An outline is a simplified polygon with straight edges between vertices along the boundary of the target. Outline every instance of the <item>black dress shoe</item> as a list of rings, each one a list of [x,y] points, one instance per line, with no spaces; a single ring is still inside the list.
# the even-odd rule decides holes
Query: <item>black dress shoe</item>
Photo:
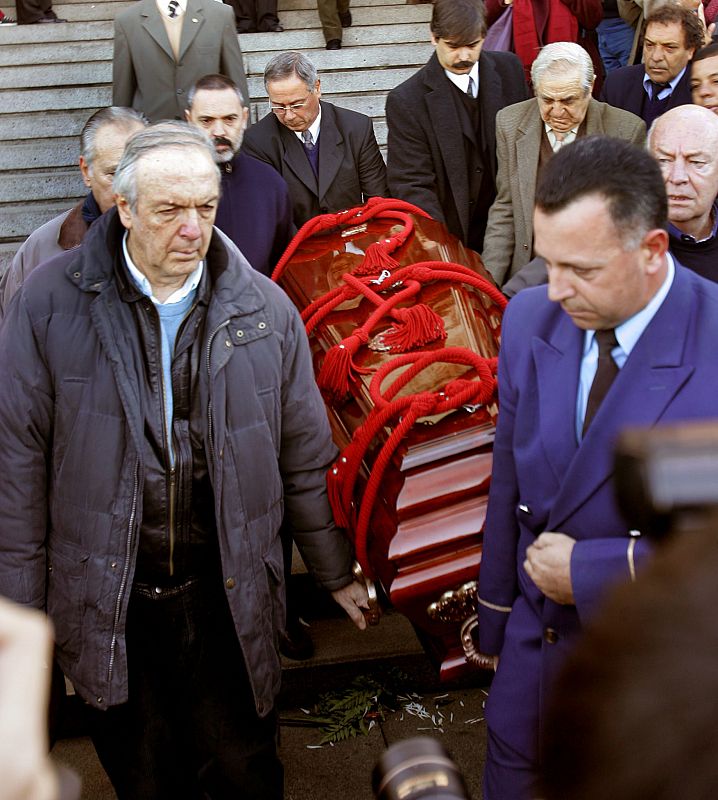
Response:
[[[330,39],[326,44],[326,50],[337,50],[341,49],[341,39]]]
[[[267,29],[268,32],[284,32],[284,27],[279,23],[277,23]]]
[[[57,23],[63,23],[67,22],[67,20],[55,17],[44,17],[33,21],[29,23],[20,23],[23,24],[34,24]]]
[[[350,10],[339,14],[340,23],[343,28],[347,28],[352,26],[352,15]]]
[[[307,660],[313,656],[314,652],[314,644],[308,632],[307,627],[297,618],[288,620],[286,632],[280,636],[279,648],[282,655],[293,660]]]

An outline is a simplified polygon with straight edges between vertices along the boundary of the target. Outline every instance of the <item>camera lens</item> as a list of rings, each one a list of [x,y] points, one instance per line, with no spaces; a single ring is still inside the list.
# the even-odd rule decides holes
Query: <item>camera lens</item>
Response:
[[[460,772],[439,741],[428,737],[417,737],[395,743],[385,751],[374,768],[372,778],[373,791],[377,800],[460,800],[468,800],[468,794]]]

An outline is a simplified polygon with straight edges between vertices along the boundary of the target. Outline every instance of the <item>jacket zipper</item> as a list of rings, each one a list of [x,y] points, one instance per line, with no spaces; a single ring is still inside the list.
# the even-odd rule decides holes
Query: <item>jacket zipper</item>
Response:
[[[139,460],[137,460],[135,466],[131,511],[128,526],[127,533],[125,557],[120,585],[116,601],[111,640],[110,652],[108,666],[108,685],[111,683],[116,651],[117,631],[120,616],[122,599],[126,589],[130,563],[131,545],[135,524],[138,500],[139,478]]]
[[[229,325],[229,320],[226,320],[212,332],[208,340],[206,354],[206,362],[208,377],[208,436],[210,453],[213,466],[215,462],[214,437],[214,428],[211,393],[210,389],[211,385],[211,365],[210,361],[212,341],[218,332]]]

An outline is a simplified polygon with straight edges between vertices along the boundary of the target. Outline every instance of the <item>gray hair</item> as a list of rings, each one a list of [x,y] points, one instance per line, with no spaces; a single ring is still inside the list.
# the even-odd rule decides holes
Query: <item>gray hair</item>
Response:
[[[275,56],[267,63],[264,73],[264,85],[267,90],[269,82],[287,79],[296,76],[304,82],[309,91],[313,91],[318,77],[317,69],[308,57],[298,51],[288,51]]]
[[[591,58],[587,51],[578,44],[569,42],[556,42],[547,45],[542,48],[531,66],[531,80],[535,91],[547,73],[554,73],[567,71],[573,68],[580,70],[582,86],[586,92],[591,90],[594,78],[594,70]]]
[[[80,153],[83,158],[90,168],[97,154],[97,136],[100,129],[106,125],[112,125],[129,130],[138,124],[144,126],[148,124],[147,120],[142,113],[130,108],[116,106],[112,106],[98,110],[92,114],[83,127],[80,136]]]
[[[215,162],[215,148],[206,133],[198,128],[183,122],[168,122],[155,123],[132,136],[128,141],[113,180],[113,191],[126,199],[132,211],[135,212],[137,207],[137,166],[142,159],[158,150],[186,150],[193,149],[205,153],[214,167],[218,185],[220,180],[220,174]]]

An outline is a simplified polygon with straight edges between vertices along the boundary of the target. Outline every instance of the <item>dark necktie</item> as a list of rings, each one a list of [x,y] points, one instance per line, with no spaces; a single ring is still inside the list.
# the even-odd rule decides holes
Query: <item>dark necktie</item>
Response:
[[[173,18],[177,17],[178,13],[179,4],[178,0],[170,0],[168,8],[169,12],[169,18]]]
[[[475,90],[475,84],[472,77],[469,77],[469,81],[466,94],[467,93],[470,97],[475,98],[476,95]]]
[[[599,407],[609,390],[619,370],[611,354],[612,350],[618,345],[614,329],[596,331],[595,335],[599,350],[598,365],[589,394],[583,426],[582,434],[585,435],[588,428]]]
[[[657,102],[659,93],[665,89],[669,87],[670,83],[661,83],[650,81],[652,89],[652,95],[651,99]]]
[[[305,149],[309,151],[313,150],[315,146],[311,132],[307,128],[307,130],[301,132],[301,135]]]

